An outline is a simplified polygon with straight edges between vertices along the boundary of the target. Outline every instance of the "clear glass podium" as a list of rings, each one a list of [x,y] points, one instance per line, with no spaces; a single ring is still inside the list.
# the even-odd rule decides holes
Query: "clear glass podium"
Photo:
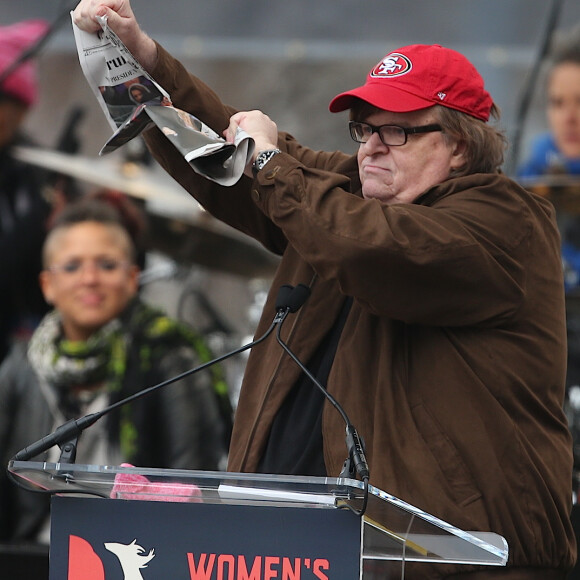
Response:
[[[53,491],[55,495],[78,497],[94,496],[116,499],[134,499],[141,501],[181,502],[261,507],[291,507],[309,510],[336,510],[349,506],[359,510],[363,504],[364,484],[358,480],[335,478],[307,477],[178,470],[150,469],[145,468],[20,461],[11,461],[8,467],[21,483],[32,490],[40,488]],[[361,536],[360,561],[361,579],[401,577],[401,567],[403,562],[423,562],[504,566],[508,558],[507,541],[501,536],[492,532],[477,532],[461,530],[369,484],[367,509],[361,520]]]

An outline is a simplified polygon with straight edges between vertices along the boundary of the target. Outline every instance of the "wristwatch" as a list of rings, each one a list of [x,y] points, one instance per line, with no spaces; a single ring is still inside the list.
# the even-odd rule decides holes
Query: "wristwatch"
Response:
[[[259,152],[254,162],[252,167],[254,174],[261,170],[276,154],[281,153],[281,149],[274,149],[266,150]]]

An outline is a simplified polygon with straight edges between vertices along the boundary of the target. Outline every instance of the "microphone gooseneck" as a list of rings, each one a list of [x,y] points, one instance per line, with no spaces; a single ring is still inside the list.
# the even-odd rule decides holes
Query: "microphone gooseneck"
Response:
[[[281,337],[281,327],[288,314],[295,312],[301,307],[310,295],[310,287],[300,284],[294,288],[285,284],[280,290],[276,304],[279,313],[276,318],[278,325],[276,336],[278,342],[285,351],[340,414],[346,424],[346,444],[349,455],[345,463],[341,476],[352,476],[358,474],[365,485],[364,492],[363,506],[359,511],[347,506],[358,515],[362,516],[366,510],[368,498],[368,484],[370,477],[370,472],[365,454],[363,441],[343,408],[338,402],[290,349]]]

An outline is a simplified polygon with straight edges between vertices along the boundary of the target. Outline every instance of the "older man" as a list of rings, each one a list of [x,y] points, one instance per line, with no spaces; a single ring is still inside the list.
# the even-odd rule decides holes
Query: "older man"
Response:
[[[504,144],[503,136],[486,122],[497,112],[478,72],[460,53],[438,46],[410,45],[388,54],[371,70],[364,85],[335,97],[329,107],[334,112],[350,109],[350,135],[360,144],[357,155],[313,151],[299,144],[260,111],[240,112],[223,104],[212,91],[140,30],[127,0],[82,0],[73,15],[79,27],[96,30],[95,15],[103,15],[127,46],[171,96],[175,106],[187,110],[231,140],[237,126],[244,128],[256,141],[256,155],[238,184],[228,189],[198,177],[158,130],[148,133],[148,144],[161,164],[215,216],[254,237],[283,257],[256,334],[263,333],[272,320],[279,285],[308,284],[312,294],[300,311],[288,320],[282,334],[295,354],[340,403],[365,440],[372,483],[462,528],[494,531],[508,538],[510,555],[508,568],[406,566],[406,578],[455,578],[563,579],[576,557],[569,515],[571,500],[571,441],[562,408],[566,355],[565,320],[558,234],[551,205],[526,191],[500,173]],[[273,339],[253,348],[241,392],[230,454],[230,470],[338,476],[345,458],[344,422]]]

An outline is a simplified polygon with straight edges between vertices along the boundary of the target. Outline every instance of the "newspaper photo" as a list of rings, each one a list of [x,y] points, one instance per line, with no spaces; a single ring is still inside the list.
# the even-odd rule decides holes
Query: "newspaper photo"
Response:
[[[253,153],[255,141],[246,133],[239,128],[233,143],[227,142],[213,130],[194,116],[173,106],[170,95],[150,77],[107,24],[106,18],[100,18],[101,30],[95,33],[89,33],[80,29],[72,22],[79,60],[84,74],[113,131],[112,135],[101,149],[100,155],[110,153],[128,142],[155,124],[189,163],[195,172],[222,185],[229,186],[235,184],[240,178]]]

